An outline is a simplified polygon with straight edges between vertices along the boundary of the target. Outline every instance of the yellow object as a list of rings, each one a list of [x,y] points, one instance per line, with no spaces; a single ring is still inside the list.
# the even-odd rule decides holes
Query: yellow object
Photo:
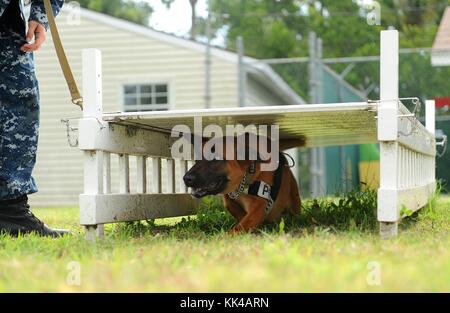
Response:
[[[76,81],[74,77],[69,63],[64,49],[62,43],[55,20],[50,0],[44,0],[44,6],[46,13],[52,37],[56,52],[63,74],[65,78],[71,95],[72,101],[74,104],[79,106],[83,111],[83,99],[77,85]]]
[[[359,164],[359,178],[362,190],[367,188],[374,189],[378,189],[380,184],[380,161],[360,161]]]

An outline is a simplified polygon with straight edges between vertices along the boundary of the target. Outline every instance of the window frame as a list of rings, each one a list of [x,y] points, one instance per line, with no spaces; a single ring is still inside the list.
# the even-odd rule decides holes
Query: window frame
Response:
[[[148,112],[165,110],[169,110],[173,109],[173,85],[169,79],[151,79],[141,78],[143,79],[124,80],[120,82],[119,87],[119,91],[121,110],[124,112]],[[138,87],[143,85],[152,86],[152,91],[149,93],[144,93],[144,95],[148,95],[152,97],[152,102],[155,101],[158,96],[155,89],[157,85],[165,85],[167,89],[165,95],[167,98],[167,103],[163,104],[159,104],[154,103],[150,104],[140,104],[142,97],[141,91],[134,93],[137,97],[138,103],[135,105],[126,105],[126,99],[125,86],[134,86]],[[156,109],[156,106],[160,106],[160,109]]]

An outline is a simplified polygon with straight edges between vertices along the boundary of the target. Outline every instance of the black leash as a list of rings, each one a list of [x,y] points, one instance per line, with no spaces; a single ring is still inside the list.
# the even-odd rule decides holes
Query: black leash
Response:
[[[289,164],[288,161],[286,165],[291,168],[293,168],[296,164],[295,160],[290,154],[283,152],[280,153],[283,154],[285,156],[290,157],[288,158],[292,161],[292,165],[289,165]]]

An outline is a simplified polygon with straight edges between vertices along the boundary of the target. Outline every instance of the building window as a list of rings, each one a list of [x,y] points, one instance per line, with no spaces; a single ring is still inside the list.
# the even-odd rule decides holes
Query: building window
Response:
[[[154,111],[169,110],[169,101],[168,84],[127,84],[123,86],[124,104],[124,110],[127,112]]]

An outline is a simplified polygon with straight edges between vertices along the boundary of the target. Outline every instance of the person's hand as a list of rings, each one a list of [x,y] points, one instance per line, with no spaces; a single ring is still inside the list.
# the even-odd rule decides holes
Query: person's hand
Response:
[[[26,41],[31,42],[34,36],[35,39],[33,43],[25,44],[21,47],[21,51],[26,52],[33,52],[38,50],[44,42],[46,38],[46,30],[44,26],[38,22],[36,21],[29,21],[28,26],[28,32],[26,36]]]

